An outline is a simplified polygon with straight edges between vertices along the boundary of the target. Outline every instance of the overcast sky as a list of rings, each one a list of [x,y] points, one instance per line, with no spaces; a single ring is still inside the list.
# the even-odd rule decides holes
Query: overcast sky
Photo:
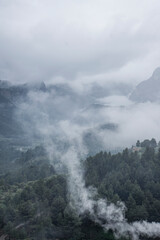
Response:
[[[58,0],[0,0],[0,79],[6,79],[13,82],[22,82],[42,80],[46,82],[56,82],[71,81],[77,84],[95,82],[104,83],[108,81],[120,81],[129,82],[136,84],[145,79],[149,78],[155,68],[160,66],[160,0]]]

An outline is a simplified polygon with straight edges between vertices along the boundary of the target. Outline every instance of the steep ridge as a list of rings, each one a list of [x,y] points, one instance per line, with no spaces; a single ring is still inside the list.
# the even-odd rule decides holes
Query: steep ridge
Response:
[[[144,102],[149,101],[153,102],[160,101],[160,67],[156,69],[155,70],[152,75],[148,80],[143,81],[138,85],[137,86],[133,92],[131,93],[130,98],[132,101],[139,102]]]

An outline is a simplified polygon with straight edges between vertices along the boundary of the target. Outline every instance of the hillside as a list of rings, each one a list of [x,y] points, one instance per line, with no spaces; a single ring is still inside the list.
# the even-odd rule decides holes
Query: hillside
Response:
[[[32,84],[25,84],[13,85],[10,83],[6,81],[0,81],[0,113],[1,111],[0,118],[0,140],[4,140],[6,138],[11,141],[14,142],[18,141],[19,143],[23,141],[19,140],[19,138],[23,138],[24,134],[23,130],[21,126],[17,120],[15,113],[18,107],[20,102],[24,102],[27,101],[27,96],[30,91],[45,91],[45,87],[44,83]]]
[[[90,157],[86,160],[85,165],[86,173],[85,171],[86,186],[94,186],[98,189],[99,197],[106,198],[110,201],[115,203],[118,201],[124,201],[127,208],[126,216],[129,222],[145,220],[159,222],[160,220],[159,214],[160,210],[160,151],[156,153],[154,147],[146,147],[143,154],[139,154],[139,150],[135,151],[131,151],[127,149],[120,153],[113,155],[109,153],[105,152],[101,152],[94,157]]]
[[[29,149],[27,152],[20,155],[9,165],[10,169],[5,169],[5,173],[0,175],[0,239],[10,239],[12,240],[17,239],[48,240],[59,239],[68,240],[77,239],[81,240],[114,239],[112,232],[105,233],[101,227],[93,222],[87,215],[80,216],[76,213],[75,209],[71,207],[67,183],[67,175],[56,174],[53,166],[49,162],[44,148],[40,147],[36,147],[35,149]],[[0,168],[3,168],[6,160],[2,158],[0,162]],[[12,161],[12,156],[10,156],[10,161]]]
[[[49,162],[45,151],[43,147],[37,147],[34,149],[29,149],[26,153],[16,154],[14,162],[11,155],[10,157],[11,164],[9,169],[5,169],[4,173],[1,172],[0,181],[0,220],[1,236],[10,236],[10,240],[19,239],[39,239],[43,240],[52,239],[70,240],[74,239],[81,240],[113,240],[114,238],[112,231],[104,232],[101,226],[93,221],[89,213],[78,215],[74,208],[70,206],[70,195],[68,191],[68,178],[66,174],[56,174],[54,168]],[[101,152],[94,156],[88,158],[82,163],[85,171],[85,181],[86,187],[93,186],[98,189],[97,199],[102,198],[114,203],[118,201],[122,201],[127,205],[126,217],[129,222],[146,220],[160,222],[159,214],[160,210],[160,149],[157,153],[155,142],[147,140],[140,143],[143,149],[142,154],[136,151],[126,149],[121,153],[111,155],[110,153],[105,152]],[[1,158],[0,167],[4,167],[5,159]]]
[[[160,68],[156,68],[151,77],[147,80],[141,82],[130,95],[130,99],[136,102],[144,102],[148,101],[155,102],[160,101]]]

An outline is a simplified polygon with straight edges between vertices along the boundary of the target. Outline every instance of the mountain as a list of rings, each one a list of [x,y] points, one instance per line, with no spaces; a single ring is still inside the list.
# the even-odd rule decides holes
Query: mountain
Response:
[[[159,103],[160,99],[160,67],[158,67],[153,73],[151,77],[147,80],[143,81],[138,85],[137,86],[133,92],[131,93],[130,98],[132,101],[139,102],[144,102],[148,101],[153,102],[158,101]]]
[[[15,115],[15,111],[18,107],[18,102],[22,102],[27,100],[27,94],[31,91],[46,91],[46,87],[44,83],[29,84],[25,84],[13,85],[9,82],[0,80],[0,141],[4,141],[4,139],[10,140],[9,139],[15,143],[20,137],[22,140],[23,134],[24,136],[23,131],[19,124],[18,123]]]
[[[34,147],[36,141],[40,142],[43,141],[39,131],[39,126],[37,122],[43,125],[47,129],[48,125],[44,124],[46,120],[45,117],[47,116],[50,124],[57,127],[57,123],[65,121],[72,125],[85,130],[82,137],[84,142],[88,148],[90,153],[94,154],[103,149],[104,149],[100,135],[103,133],[108,134],[117,131],[117,125],[115,128],[115,124],[110,122],[108,118],[102,119],[99,120],[99,116],[105,111],[110,111],[109,106],[111,106],[110,100],[105,99],[111,94],[111,86],[103,88],[97,85],[91,85],[91,88],[79,92],[66,83],[47,85],[47,86],[42,82],[14,85],[8,82],[0,81],[0,144],[5,141],[17,147],[22,147],[26,146],[31,147],[33,142]],[[59,128],[57,134],[57,129],[52,132],[54,144],[59,148],[59,146],[65,151],[67,146],[66,141],[62,141],[60,134],[64,131],[59,124],[57,128]],[[120,97],[118,97],[118,102],[120,102]],[[106,105],[105,101],[109,101]],[[94,118],[96,114],[97,118]]]
[[[132,86],[129,84],[120,82],[114,82],[108,81],[110,82],[106,82],[106,84],[100,85],[97,83],[92,83],[91,87],[90,94],[93,98],[101,98],[110,96],[114,95],[127,96],[130,92],[132,90]]]

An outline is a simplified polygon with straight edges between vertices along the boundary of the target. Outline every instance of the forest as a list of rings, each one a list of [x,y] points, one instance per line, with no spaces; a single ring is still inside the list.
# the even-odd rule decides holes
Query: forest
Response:
[[[20,151],[8,146],[6,150],[2,145],[0,151],[0,238],[13,240],[17,239],[34,240],[38,239],[45,240],[57,239],[70,240],[111,240],[115,239],[113,232],[110,230],[106,232],[96,223],[94,223],[88,214],[78,215],[76,211],[71,206],[69,202],[70,198],[67,185],[67,173],[56,173],[54,166],[49,161],[45,149],[41,146],[30,149],[25,152]],[[160,151],[159,146],[154,139],[151,140],[137,141],[136,146],[129,149],[125,149],[117,154],[112,154],[109,152],[101,152],[81,162],[84,169],[84,176],[86,187],[92,186],[97,188],[97,198],[107,198],[109,202],[115,203],[121,201],[125,203],[126,207],[126,217],[129,222],[145,220],[150,221],[160,222]]]

